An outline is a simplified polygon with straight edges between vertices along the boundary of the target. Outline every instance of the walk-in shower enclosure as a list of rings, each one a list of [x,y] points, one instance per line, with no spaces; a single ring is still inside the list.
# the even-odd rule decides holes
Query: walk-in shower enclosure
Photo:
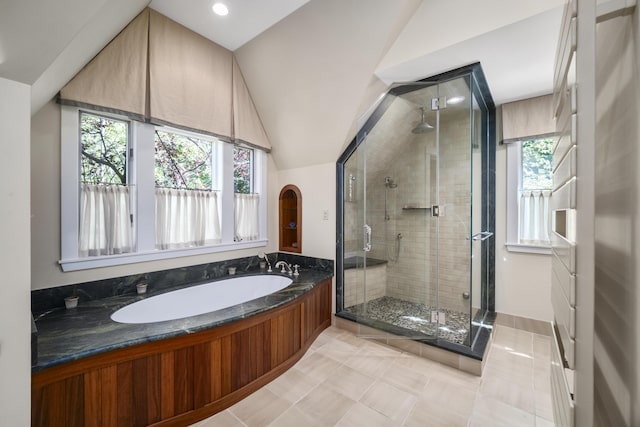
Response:
[[[494,311],[495,108],[480,65],[475,64],[419,81],[394,85],[379,101],[337,163],[337,288],[336,315],[363,324],[392,333],[401,338],[418,340],[465,353],[472,349],[478,329]]]

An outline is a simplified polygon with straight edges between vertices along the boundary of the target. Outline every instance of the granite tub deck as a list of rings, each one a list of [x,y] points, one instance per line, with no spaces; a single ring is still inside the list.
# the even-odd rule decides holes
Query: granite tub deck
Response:
[[[145,343],[186,335],[224,325],[280,307],[313,289],[315,285],[333,276],[333,263],[325,260],[319,263],[305,257],[296,257],[290,261],[302,265],[299,277],[292,276],[293,284],[275,293],[230,307],[208,313],[186,318],[146,324],[128,324],[118,323],[110,319],[111,314],[120,308],[139,300],[186,287],[242,276],[257,276],[269,274],[282,275],[278,273],[267,273],[251,262],[243,266],[241,260],[232,264],[241,266],[235,276],[220,276],[185,284],[165,284],[154,286],[153,277],[145,276],[145,280],[149,283],[149,291],[143,295],[135,295],[135,284],[131,285],[133,290],[121,294],[93,299],[81,298],[77,308],[67,310],[60,301],[55,307],[47,307],[37,296],[32,298],[32,307],[37,306],[41,309],[33,312],[37,332],[37,362],[31,367],[34,373],[57,365],[110,351]],[[227,262],[224,266],[215,266],[216,271],[226,271]],[[50,292],[65,292],[57,289]],[[56,298],[61,300],[61,296],[57,294]],[[284,256],[277,258],[288,260]]]

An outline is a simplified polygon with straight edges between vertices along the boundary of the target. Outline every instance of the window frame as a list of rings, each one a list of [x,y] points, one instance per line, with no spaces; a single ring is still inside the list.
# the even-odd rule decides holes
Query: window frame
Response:
[[[259,205],[259,222],[260,236],[257,240],[234,242],[234,220],[233,145],[207,135],[185,131],[167,126],[158,126],[137,121],[123,115],[70,106],[61,105],[61,222],[61,258],[58,262],[65,272],[206,254],[267,246],[267,154],[262,150],[252,147],[254,155],[253,191],[260,194]],[[155,184],[153,169],[155,165],[154,136],[156,128],[171,132],[190,134],[199,138],[216,141],[218,163],[216,181],[220,192],[219,197],[221,224],[221,243],[196,247],[159,250],[155,248]],[[126,254],[86,257],[78,257],[79,240],[80,165],[80,111],[129,122],[129,146],[133,151],[127,152],[130,182],[134,189],[131,207],[134,216],[133,229],[134,251]],[[145,218],[143,222],[136,219]]]
[[[522,142],[535,139],[550,139],[557,138],[557,134],[549,134],[522,138],[505,142],[507,162],[506,175],[506,210],[507,220],[506,241],[505,245],[508,251],[515,252],[550,255],[552,252],[551,244],[543,245],[525,244],[520,242],[519,221],[520,214],[519,201],[519,191],[522,185]]]

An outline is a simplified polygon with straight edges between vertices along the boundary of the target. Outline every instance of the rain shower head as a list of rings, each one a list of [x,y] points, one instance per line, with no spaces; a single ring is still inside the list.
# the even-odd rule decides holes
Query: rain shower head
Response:
[[[426,133],[432,130],[434,128],[429,123],[425,122],[424,115],[424,107],[421,107],[421,121],[412,131],[412,133],[417,134],[421,134]]]

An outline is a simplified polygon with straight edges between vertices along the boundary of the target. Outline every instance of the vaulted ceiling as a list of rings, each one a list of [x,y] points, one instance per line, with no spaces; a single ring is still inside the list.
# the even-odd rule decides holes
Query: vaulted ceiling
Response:
[[[59,0],[53,3],[36,0],[0,0],[0,77],[22,82],[32,86],[32,111],[36,112],[134,17],[147,5],[235,52],[273,148],[273,155],[279,170],[335,161],[359,125],[359,119],[391,82],[419,79],[477,61],[482,63],[494,98],[499,103],[550,92],[554,54],[563,0],[485,0],[481,2],[466,0],[226,0],[231,16],[215,18],[210,8],[212,0],[173,1],[167,0],[102,0]]]

